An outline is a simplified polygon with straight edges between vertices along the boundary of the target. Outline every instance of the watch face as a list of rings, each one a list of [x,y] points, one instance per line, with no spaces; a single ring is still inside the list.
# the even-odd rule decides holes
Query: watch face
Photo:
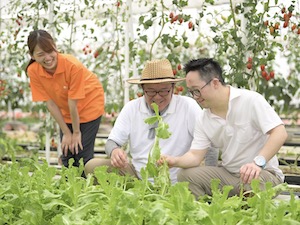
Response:
[[[266,163],[266,161],[264,157],[262,156],[256,156],[254,159],[255,164],[261,167],[264,167]]]

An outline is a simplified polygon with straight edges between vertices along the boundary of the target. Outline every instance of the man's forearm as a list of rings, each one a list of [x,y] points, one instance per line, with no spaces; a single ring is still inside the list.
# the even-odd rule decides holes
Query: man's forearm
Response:
[[[207,151],[205,150],[191,150],[189,151],[183,155],[178,157],[175,157],[175,167],[185,168],[189,168],[199,166],[203,160]]]
[[[111,156],[112,151],[117,148],[120,148],[120,144],[119,146],[117,143],[110,139],[108,139],[105,146],[105,151],[108,156]]]
[[[268,162],[277,152],[278,152],[286,140],[287,136],[288,136],[286,131],[284,125],[280,125],[276,127],[269,132],[269,136],[267,141],[263,148],[261,150],[259,154],[260,155],[264,156]]]

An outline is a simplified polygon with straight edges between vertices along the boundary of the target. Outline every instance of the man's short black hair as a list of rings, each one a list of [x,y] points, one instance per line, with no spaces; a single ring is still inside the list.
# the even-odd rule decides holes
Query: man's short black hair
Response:
[[[191,71],[198,71],[199,75],[201,79],[207,82],[212,79],[215,78],[216,78],[224,85],[225,85],[224,78],[223,80],[222,73],[222,69],[219,63],[211,58],[200,58],[198,59],[194,59],[185,64],[184,69],[184,70],[186,74],[190,72]]]

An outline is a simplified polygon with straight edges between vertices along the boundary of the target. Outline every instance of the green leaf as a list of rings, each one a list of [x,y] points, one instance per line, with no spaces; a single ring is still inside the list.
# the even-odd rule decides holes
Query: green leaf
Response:
[[[152,26],[153,22],[150,18],[149,20],[148,20],[143,24],[145,29],[147,29]]]
[[[152,116],[147,118],[143,121],[148,124],[153,124],[157,122],[158,120],[157,116]]]
[[[139,19],[139,24],[143,24],[144,23],[144,19],[145,17],[144,16],[140,16]]]
[[[165,123],[160,123],[156,129],[156,133],[157,137],[164,139],[166,139],[170,137],[171,135],[172,134],[168,131],[169,125]]]
[[[139,38],[146,43],[147,43],[147,35],[142,35],[144,36],[140,36]]]
[[[157,104],[156,103],[152,103],[151,105],[157,117],[158,115],[159,117],[159,109]]]

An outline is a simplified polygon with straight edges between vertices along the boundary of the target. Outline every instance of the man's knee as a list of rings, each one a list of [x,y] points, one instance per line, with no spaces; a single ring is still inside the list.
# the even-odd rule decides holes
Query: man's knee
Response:
[[[85,174],[87,175],[93,173],[96,167],[102,166],[104,165],[108,166],[110,165],[110,161],[109,159],[93,158],[94,159],[90,159],[85,165]]]
[[[195,173],[195,168],[190,168],[186,169],[180,169],[177,175],[178,182],[188,182],[189,186],[188,184],[189,189],[196,199],[198,199],[198,197],[204,195],[205,193],[200,182],[198,182],[197,177],[197,176]]]
[[[94,164],[93,160],[94,162],[94,159],[90,159],[85,165],[84,170],[86,175],[92,173],[93,173],[95,168]]]
[[[187,182],[189,181],[188,176],[189,178],[189,174],[188,169],[181,169],[178,171],[177,178],[178,182]]]

